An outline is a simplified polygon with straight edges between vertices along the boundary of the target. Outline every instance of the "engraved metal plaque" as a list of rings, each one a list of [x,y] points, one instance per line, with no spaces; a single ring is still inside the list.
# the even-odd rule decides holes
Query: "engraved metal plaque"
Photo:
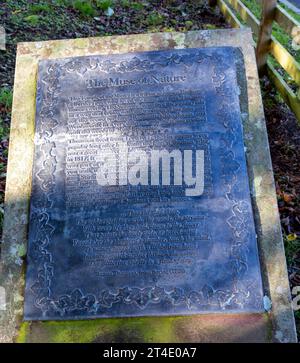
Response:
[[[35,148],[30,216],[25,299],[25,320],[47,320],[158,315],[180,315],[213,312],[262,312],[262,284],[245,157],[237,75],[237,60],[242,63],[242,56],[236,48],[220,48],[189,49],[45,60],[39,63],[36,104]]]

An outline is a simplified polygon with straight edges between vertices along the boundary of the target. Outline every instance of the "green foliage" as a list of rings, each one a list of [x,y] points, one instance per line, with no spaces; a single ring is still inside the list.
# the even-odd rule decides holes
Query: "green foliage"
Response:
[[[91,1],[77,0],[75,0],[73,3],[73,8],[80,12],[81,15],[86,16],[91,16],[91,17],[95,16],[96,11],[95,10]]]
[[[96,0],[96,6],[100,9],[104,11],[107,11],[108,9],[113,7],[114,3],[114,1],[112,0]]]
[[[46,13],[50,13],[52,10],[51,5],[45,3],[42,3],[38,4],[29,4],[28,11],[29,12],[33,14]]]
[[[205,26],[205,29],[210,30],[212,30],[217,29],[216,25],[210,24],[205,24],[204,28]]]
[[[128,1],[129,4],[127,5],[131,8],[137,11],[143,10],[144,6],[144,4],[139,2],[132,2]]]
[[[121,6],[125,8],[129,8],[130,6],[130,1],[128,0],[121,0],[120,2]]]
[[[69,6],[70,4],[70,0],[54,0],[53,4],[57,6]]]
[[[292,40],[291,36],[284,31],[275,21],[273,27],[272,34],[293,56],[300,63],[300,52],[295,51],[292,47]],[[261,20],[261,11],[262,9],[260,4],[255,0],[241,0],[247,7],[256,17],[257,19]],[[288,74],[271,55],[269,59],[272,65],[279,71],[281,75],[284,79],[292,88],[295,87],[295,84]],[[286,8],[281,4],[296,20],[300,21],[300,16],[294,13]],[[245,23],[241,18],[239,14],[234,11],[241,22],[245,25]]]
[[[30,25],[34,27],[39,25],[40,21],[41,21],[41,17],[38,15],[30,15],[24,18],[24,20]]]
[[[8,127],[7,127],[3,125],[3,121],[0,117],[0,138],[1,140],[9,138],[8,137],[9,131]]]
[[[164,16],[157,12],[153,12],[148,15],[146,20],[149,26],[154,26],[161,25],[164,21]]]
[[[163,30],[163,32],[174,32],[175,31],[174,27],[164,27]]]
[[[242,0],[242,1],[251,11],[259,20],[261,17],[261,5],[256,2],[258,1],[254,0]]]
[[[289,265],[292,264],[293,260],[294,259],[296,254],[299,252],[300,248],[300,239],[298,238],[293,239],[289,239],[288,236],[284,236],[284,239],[285,249],[287,261]]]
[[[300,62],[300,52],[296,52],[291,46],[292,40],[289,34],[288,34],[276,23],[273,24],[273,29],[272,34],[290,53],[295,57],[298,62]],[[251,11],[258,19],[261,19],[261,6],[262,5],[258,4],[256,0],[242,0],[242,1]],[[296,20],[300,21],[300,15],[293,12],[282,4],[280,4],[283,8],[293,16]],[[286,77],[286,74],[283,75]]]
[[[9,89],[5,87],[4,86],[1,90],[0,88],[0,104],[8,110],[10,110],[12,106],[12,91]]]
[[[282,3],[279,5],[283,8],[291,15],[299,22],[300,22],[300,14],[298,14],[293,11],[287,6],[285,4]]]
[[[193,21],[189,20],[185,21],[185,26],[187,29],[191,29],[193,25]]]

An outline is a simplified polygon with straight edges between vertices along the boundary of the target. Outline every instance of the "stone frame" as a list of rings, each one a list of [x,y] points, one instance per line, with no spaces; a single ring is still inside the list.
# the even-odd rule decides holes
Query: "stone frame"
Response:
[[[293,342],[297,341],[283,244],[267,135],[261,98],[251,31],[247,29],[233,30],[196,31],[183,33],[160,33],[51,41],[19,43],[17,53],[13,105],[5,202],[5,215],[0,267],[0,286],[4,287],[6,292],[6,310],[0,311],[0,341],[59,341],[57,329],[67,333],[69,341],[79,341],[73,333],[77,329],[85,329],[89,336],[81,341],[113,341],[198,342],[272,341],[283,342]],[[28,220],[28,210],[31,187],[37,66],[40,59],[50,59],[88,55],[122,53],[141,51],[206,46],[230,46],[239,47],[243,53],[246,71],[248,96],[242,95],[243,121],[247,163],[254,211],[265,293],[272,300],[272,310],[263,314],[209,314],[190,317],[159,317],[104,319],[80,322],[72,321],[55,323],[51,322],[22,322],[23,307],[24,277]],[[163,337],[159,330],[164,331],[163,327],[169,328]],[[115,325],[120,325],[116,332]]]

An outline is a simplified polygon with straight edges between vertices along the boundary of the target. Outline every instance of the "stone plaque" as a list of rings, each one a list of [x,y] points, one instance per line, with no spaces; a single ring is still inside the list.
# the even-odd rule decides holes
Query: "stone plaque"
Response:
[[[213,312],[261,312],[263,295],[258,254],[245,157],[237,75],[237,62],[242,63],[242,56],[237,48],[222,47],[218,48],[189,49],[45,60],[39,62],[36,109],[35,151],[31,202],[25,300],[25,320],[47,320],[158,315],[180,315]]]

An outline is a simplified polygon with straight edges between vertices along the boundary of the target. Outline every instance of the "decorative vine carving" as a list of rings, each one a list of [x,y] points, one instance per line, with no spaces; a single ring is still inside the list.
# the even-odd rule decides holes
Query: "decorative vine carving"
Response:
[[[45,85],[44,99],[38,100],[42,105],[38,116],[40,121],[35,132],[39,135],[37,146],[44,156],[44,160],[40,169],[35,171],[35,175],[39,182],[32,187],[40,189],[39,198],[32,204],[31,221],[36,227],[36,235],[32,237],[33,242],[30,251],[31,257],[37,266],[37,275],[31,290],[35,296],[35,306],[43,312],[44,316],[67,316],[75,312],[79,314],[86,312],[93,314],[100,314],[110,309],[116,304],[133,305],[141,310],[152,304],[163,302],[175,306],[184,306],[191,310],[203,306],[208,306],[212,309],[227,309],[232,306],[242,305],[247,302],[250,292],[248,288],[244,289],[235,284],[233,290],[222,290],[216,289],[212,286],[206,285],[199,291],[186,291],[177,287],[173,287],[167,290],[163,287],[157,286],[151,286],[142,288],[134,287],[124,287],[116,291],[102,290],[98,296],[89,293],[85,294],[82,289],[77,288],[70,292],[60,296],[53,296],[51,283],[54,275],[55,262],[49,250],[50,239],[55,229],[45,211],[53,202],[54,187],[56,182],[56,166],[55,145],[52,138],[58,123],[54,116],[61,90],[60,83],[60,78],[72,72],[83,75],[89,70],[97,69],[103,72],[108,73],[113,71],[123,73],[127,72],[151,70],[155,67],[166,67],[173,64],[183,63],[188,68],[195,62],[200,63],[207,57],[200,53],[193,56],[189,54],[178,55],[174,53],[169,57],[161,57],[156,63],[135,56],[131,59],[117,63],[93,57],[87,57],[77,58],[61,64],[57,63],[50,65],[44,78],[39,81]],[[224,111],[230,105],[232,93],[228,87],[224,70],[220,65],[221,61],[215,58],[212,79],[216,91],[222,95],[223,101],[219,107],[219,113],[222,114],[223,125],[226,131],[223,140],[224,146],[223,169],[223,179],[228,191],[226,195],[231,204],[231,215],[226,222],[228,226],[232,231],[231,262],[231,268],[235,275],[237,281],[247,268],[247,252],[244,248],[248,237],[247,229],[249,206],[243,203],[232,200],[232,190],[236,182],[236,174],[240,167],[231,148],[235,140],[235,125],[229,113]]]
[[[142,59],[136,56],[132,57],[130,60],[126,60],[116,63],[109,60],[102,60],[96,57],[83,59],[82,57],[73,59],[64,65],[64,70],[71,73],[75,72],[80,75],[84,75],[89,70],[97,70],[101,72],[108,73],[114,72],[119,73],[127,73],[137,71],[143,72],[147,71],[151,71],[155,68],[164,68],[173,65],[182,64],[187,67],[191,67],[195,63],[202,63],[208,57],[200,53],[194,54],[173,54],[168,57],[161,56],[159,60],[154,62],[147,59]]]

